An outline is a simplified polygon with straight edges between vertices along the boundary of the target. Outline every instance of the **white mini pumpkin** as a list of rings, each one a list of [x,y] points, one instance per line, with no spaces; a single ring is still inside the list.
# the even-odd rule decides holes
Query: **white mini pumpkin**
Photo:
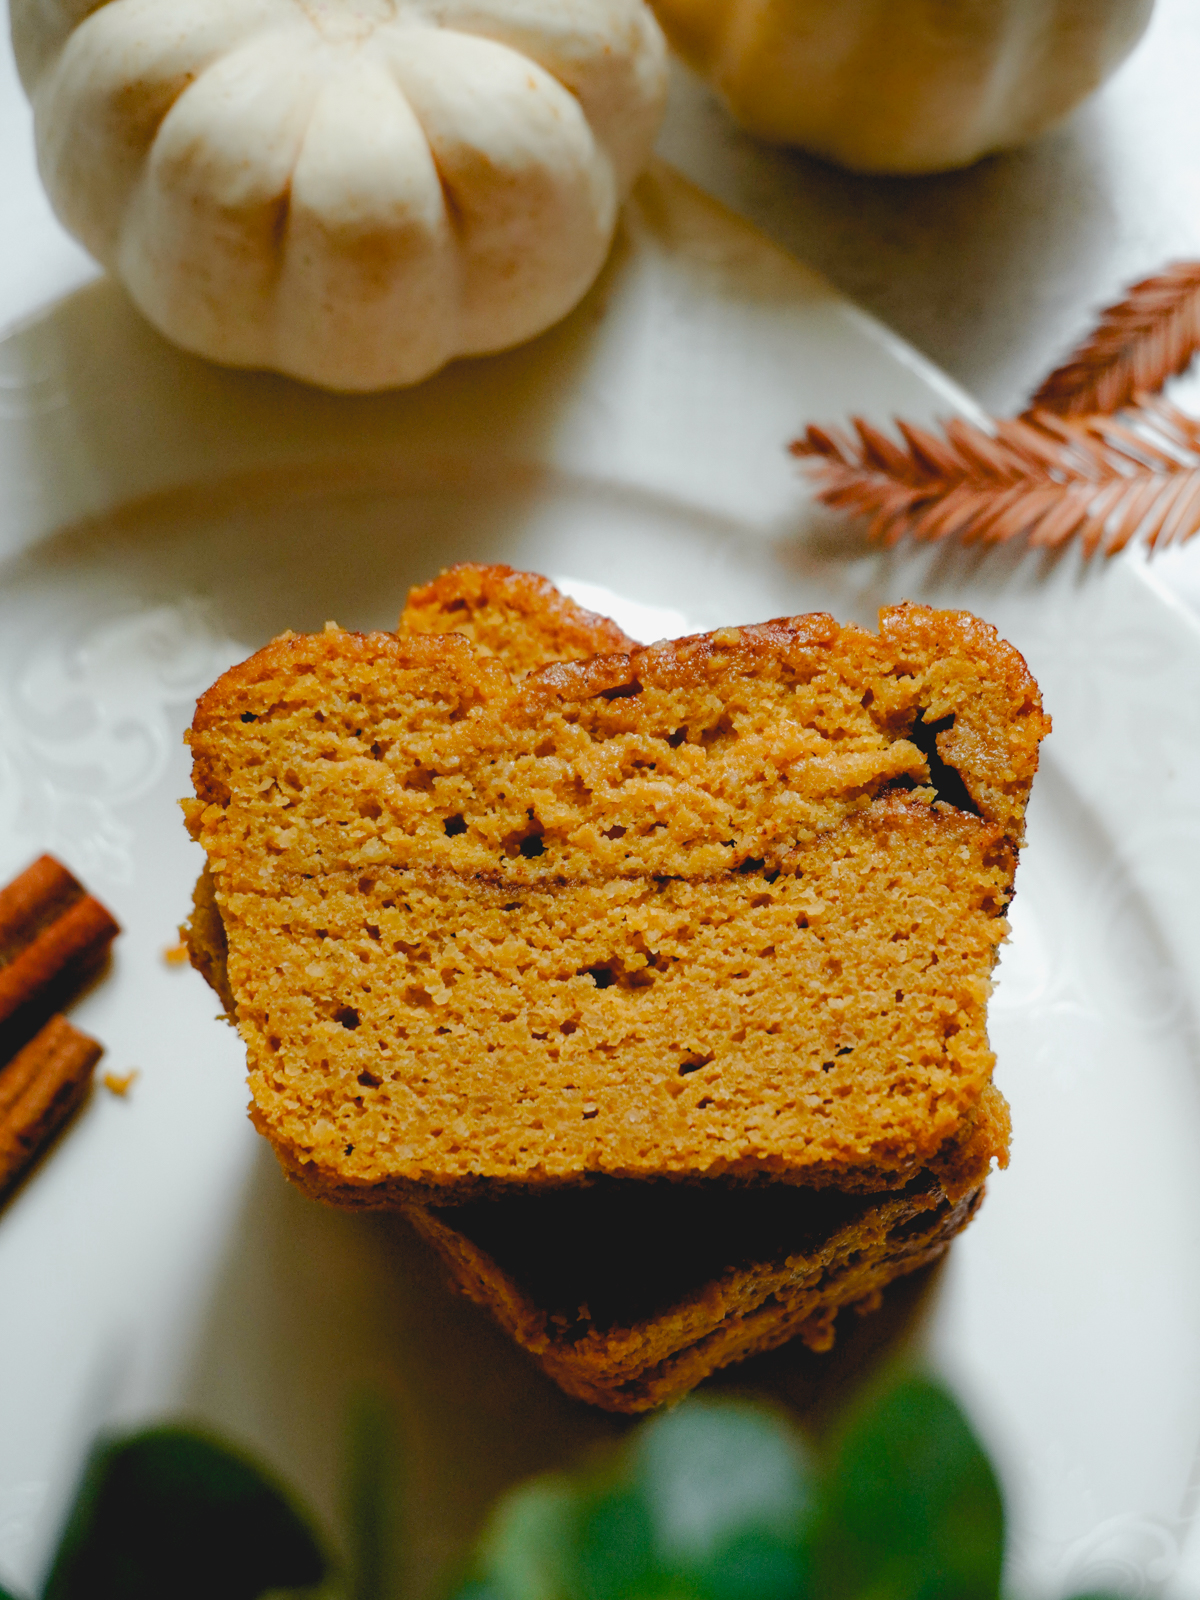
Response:
[[[1153,0],[653,0],[673,46],[715,86],[743,127],[767,139],[797,145],[859,171],[921,173],[964,166],[987,154],[1031,139],[1062,117],[1112,72],[1137,41],[1149,21]]]
[[[17,62],[34,107],[39,170],[63,225],[124,282],[145,315],[175,342],[222,363],[274,369],[338,390],[371,390],[418,381],[457,356],[497,351],[532,337],[565,315],[584,294],[604,262],[621,201],[650,152],[665,100],[665,45],[644,0],[10,0]]]

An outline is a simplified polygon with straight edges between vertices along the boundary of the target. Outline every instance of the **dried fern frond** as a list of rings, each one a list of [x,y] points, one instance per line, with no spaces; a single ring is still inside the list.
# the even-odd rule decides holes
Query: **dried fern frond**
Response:
[[[1114,554],[1139,535],[1151,547],[1185,541],[1200,530],[1200,422],[1164,401],[1139,395],[1138,406],[1119,417],[1068,418],[1044,411],[992,423],[992,433],[958,418],[944,424],[942,435],[897,421],[903,445],[860,418],[853,418],[854,436],[837,429],[812,426],[791,447],[818,485],[818,498],[827,505],[870,518],[870,536],[891,546],[906,535],[924,542],[955,538],[967,543],[999,543],[1023,536],[1036,547],[1056,547],[1078,537],[1087,553]]]
[[[1157,393],[1169,378],[1184,372],[1200,345],[1200,261],[1178,262],[1132,286],[1123,300],[1102,312],[1096,329],[1071,357],[1046,378],[1030,402],[1031,413],[1041,410],[1067,416],[1114,413],[1131,403],[1136,393]]]

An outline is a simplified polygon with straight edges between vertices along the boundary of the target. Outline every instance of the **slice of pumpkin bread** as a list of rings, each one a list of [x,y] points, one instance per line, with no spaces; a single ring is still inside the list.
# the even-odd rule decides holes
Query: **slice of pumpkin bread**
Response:
[[[983,1197],[982,1183],[953,1205],[927,1176],[890,1195],[870,1197],[782,1184],[738,1188],[602,1179],[592,1187],[443,1208],[408,1206],[406,1213],[416,1229],[439,1253],[461,1291],[484,1307],[566,1393],[607,1410],[634,1413],[679,1398],[717,1370],[797,1338],[818,1353],[833,1346],[837,1314],[844,1309],[873,1310],[890,1282],[937,1260],[974,1215]],[[574,1272],[559,1270],[563,1263],[579,1263]]]
[[[412,1204],[403,1208],[412,1225],[439,1252],[460,1289],[487,1309],[563,1389],[581,1399],[613,1411],[638,1412],[679,1397],[717,1369],[797,1338],[818,1352],[832,1347],[839,1311],[875,1309],[887,1284],[938,1259],[979,1208],[992,1158],[1007,1145],[1008,1108],[994,1087],[986,1091],[974,1132],[964,1145],[897,1191],[868,1195],[782,1183],[741,1186],[599,1179],[591,1186],[441,1207]]]
[[[527,587],[529,630],[509,665],[501,659],[503,582],[482,568],[416,593],[400,634],[284,636],[223,676],[200,701],[191,735],[196,793],[187,821],[210,858],[213,922],[224,925],[227,986],[248,1051],[255,1120],[305,1187],[343,1203],[456,1202],[476,1194],[616,1178],[766,1178],[865,1190],[903,1189],[922,1169],[973,1137],[991,1076],[984,1010],[1040,740],[1048,725],[1022,658],[976,618],[907,605],[883,612],[878,636],[814,615],[536,667],[538,596]],[[581,650],[594,619],[562,622]]]

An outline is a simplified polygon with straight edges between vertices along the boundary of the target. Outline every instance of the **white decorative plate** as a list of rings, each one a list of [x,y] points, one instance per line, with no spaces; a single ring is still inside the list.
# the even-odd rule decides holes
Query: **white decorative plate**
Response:
[[[821,1418],[881,1347],[922,1349],[962,1392],[1007,1472],[1015,1527],[1011,1587],[1038,1596],[1112,1583],[1136,1593],[1191,1592],[1200,1568],[1191,1522],[1200,1483],[1200,1078],[1196,1009],[1200,963],[1200,639],[1136,556],[1094,568],[1012,552],[880,554],[812,505],[783,446],[805,419],[972,410],[943,377],[760,237],[661,167],[642,182],[606,277],[569,322],[523,351],[456,367],[420,390],[376,399],[333,399],[269,377],[217,371],[165,346],[107,281],[87,286],[0,341],[0,872],[7,876],[42,848],[54,849],[112,905],[126,927],[111,974],[75,1013],[107,1043],[112,1070],[141,1070],[126,1101],[102,1091],[0,1218],[0,1579],[28,1589],[44,1564],[86,1443],[99,1426],[182,1411],[261,1449],[333,1521],[340,1430],[348,1397],[365,1381],[394,1393],[404,1422],[413,1591],[427,1594],[502,1486],[624,1426],[566,1400],[477,1312],[443,1290],[439,1273],[395,1220],[323,1211],[290,1189],[244,1119],[240,1050],[198,977],[163,963],[199,864],[173,804],[189,783],[181,737],[198,690],[282,627],[392,626],[409,584],[468,556],[567,574],[590,604],[614,591],[645,609],[617,615],[642,635],[821,608],[871,624],[878,605],[904,596],[972,608],[1026,652],[1053,716],[992,1024],[1015,1124],[1013,1162],[941,1275],[854,1330],[830,1359],[790,1351],[737,1375]]]

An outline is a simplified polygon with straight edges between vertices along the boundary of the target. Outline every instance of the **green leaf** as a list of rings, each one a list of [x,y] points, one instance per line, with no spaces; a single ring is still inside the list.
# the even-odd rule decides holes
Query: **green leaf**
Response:
[[[633,1450],[633,1481],[649,1512],[654,1568],[688,1592],[718,1600],[790,1600],[802,1589],[807,1568],[806,1534],[815,1499],[809,1466],[791,1429],[770,1412],[742,1404],[696,1399],[656,1419],[641,1431]]]
[[[693,1400],[639,1428],[615,1471],[581,1489],[572,1515],[560,1509],[555,1531],[558,1587],[540,1592],[541,1600],[709,1600],[796,1600],[806,1568],[804,1533],[812,1497],[807,1467],[791,1431],[772,1414],[736,1403]]]
[[[581,1504],[568,1574],[568,1592],[573,1600],[648,1600],[663,1591],[655,1560],[654,1533],[649,1507],[637,1489],[620,1482],[607,1490],[592,1494]]]
[[[479,1546],[472,1579],[457,1590],[455,1600],[799,1600],[807,1571],[806,1532],[814,1499],[807,1463],[789,1427],[768,1412],[736,1403],[693,1400],[639,1428],[612,1468],[579,1480],[550,1475],[526,1485],[501,1501]]]
[[[281,1492],[244,1458],[185,1428],[164,1427],[98,1446],[89,1461],[43,1594],[44,1600],[164,1600],[254,1600],[268,1590],[311,1586],[323,1578],[327,1564],[312,1533]]]
[[[479,1548],[474,1576],[456,1591],[456,1600],[559,1600],[570,1593],[570,1573],[577,1537],[578,1493],[567,1477],[549,1475],[533,1479],[505,1496],[494,1509]]]
[[[942,1387],[915,1376],[903,1381],[850,1421],[829,1479],[817,1551],[817,1591],[827,1600],[996,1600],[1003,1555],[1004,1521],[1000,1492],[990,1464],[959,1408]]]
[[[348,1428],[345,1509],[349,1562],[348,1600],[399,1600],[407,1591],[401,1536],[403,1485],[399,1468],[400,1450],[394,1419],[383,1399],[364,1392],[352,1403]]]
[[[0,1600],[18,1600],[18,1597],[12,1594],[12,1592],[0,1586]]]

